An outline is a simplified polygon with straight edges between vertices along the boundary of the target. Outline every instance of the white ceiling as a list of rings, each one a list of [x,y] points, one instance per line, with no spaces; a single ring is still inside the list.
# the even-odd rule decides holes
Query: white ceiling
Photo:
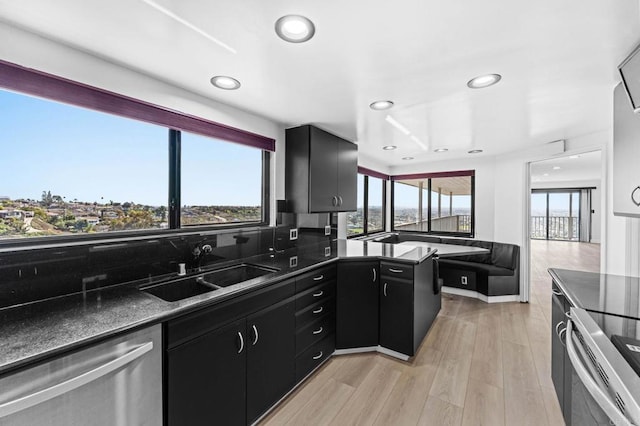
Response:
[[[611,128],[611,93],[618,79],[616,67],[640,40],[640,17],[637,0],[545,0],[531,1],[489,0],[482,2],[455,0],[350,0],[346,1],[274,0],[154,0],[183,21],[165,15],[143,0],[0,0],[0,20],[73,46],[183,88],[266,117],[289,126],[312,123],[357,143],[361,153],[390,167],[408,163],[400,158],[412,155],[416,162],[466,157],[468,149],[483,149],[481,156],[494,155],[561,139],[567,139]],[[283,14],[304,14],[316,24],[316,36],[305,44],[290,44],[277,38],[273,24]],[[498,85],[476,91],[465,85],[473,76],[497,72],[504,77]],[[238,91],[223,91],[210,86],[209,79],[214,75],[231,75],[242,82]],[[388,113],[420,140],[425,149],[385,121]],[[392,99],[396,105],[389,111],[371,111],[367,105],[377,99]],[[398,145],[397,151],[382,151],[382,145]],[[235,54],[210,39],[216,39],[235,49]],[[433,148],[448,147],[448,153],[435,154]]]
[[[532,184],[557,183],[567,182],[569,184],[582,181],[599,182],[601,178],[601,168],[602,160],[601,151],[594,151],[577,155],[565,156],[532,163],[530,172]]]

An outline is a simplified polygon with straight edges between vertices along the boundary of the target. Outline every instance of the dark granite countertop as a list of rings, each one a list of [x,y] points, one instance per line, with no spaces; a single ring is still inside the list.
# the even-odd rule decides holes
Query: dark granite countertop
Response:
[[[573,306],[581,308],[594,312],[624,316],[629,318],[640,319],[640,278],[606,274],[551,268],[549,273]]]
[[[400,246],[382,243],[347,240],[339,240],[329,244],[325,243],[240,259],[234,260],[274,268],[278,271],[218,290],[174,302],[167,302],[139,290],[145,282],[131,283],[0,309],[0,375],[4,374],[49,357],[122,333],[163,321],[207,306],[211,306],[247,292],[305,272],[311,269],[341,259],[376,258],[417,264],[433,255],[436,250],[428,250],[423,247]],[[173,275],[163,279],[170,280],[178,277]],[[214,270],[225,265],[215,265]]]

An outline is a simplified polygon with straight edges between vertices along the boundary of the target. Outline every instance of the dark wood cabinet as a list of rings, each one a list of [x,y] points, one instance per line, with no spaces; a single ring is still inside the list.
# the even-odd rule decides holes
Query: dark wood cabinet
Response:
[[[427,259],[418,264],[412,264],[389,262],[384,261],[380,262],[380,293],[379,344],[383,347],[410,357],[414,355],[423,339],[441,308],[441,295],[434,283],[436,279],[433,259]]]
[[[306,125],[286,130],[285,193],[290,211],[300,213],[310,213],[356,211],[357,175],[357,146],[334,135],[310,125]]]
[[[212,424],[243,425],[253,422],[291,389],[295,384],[295,283],[293,279],[267,287],[218,305],[192,313],[168,322],[165,327],[166,345],[165,369],[166,385],[166,425],[208,425]]]
[[[246,321],[248,341],[247,346],[247,422],[252,423],[291,389],[295,384],[295,315],[294,302],[291,298],[278,304],[247,317]]]
[[[336,309],[336,348],[342,349],[378,346],[379,320],[379,261],[346,261],[338,263],[338,279]]]
[[[167,425],[209,425],[215,423],[229,425],[246,425],[246,382],[245,378],[246,364],[246,321],[241,320],[208,333],[168,351],[167,361]],[[216,408],[212,409],[213,404]]]
[[[552,337],[551,360],[551,373],[552,379],[560,407],[567,426],[571,424],[572,374],[573,368],[566,349],[565,344],[567,321],[566,314],[569,310],[571,306],[564,295],[555,282],[552,285],[552,318],[551,329]]]

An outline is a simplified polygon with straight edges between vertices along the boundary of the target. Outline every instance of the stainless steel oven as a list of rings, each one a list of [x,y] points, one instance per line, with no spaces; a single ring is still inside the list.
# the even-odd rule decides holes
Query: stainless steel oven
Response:
[[[589,312],[583,309],[571,308],[568,322],[566,343],[568,355],[573,367],[571,402],[571,424],[583,426],[596,425],[640,425],[640,375],[634,363],[636,355],[634,342],[640,343],[640,320],[613,315]]]

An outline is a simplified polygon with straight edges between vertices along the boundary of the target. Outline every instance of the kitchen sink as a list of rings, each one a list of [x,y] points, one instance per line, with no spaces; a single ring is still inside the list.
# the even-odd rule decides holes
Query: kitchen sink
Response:
[[[277,269],[249,264],[242,263],[225,268],[205,273],[201,276],[205,281],[214,285],[215,286],[226,287],[232,285],[278,271]]]
[[[264,275],[278,271],[278,269],[248,264],[243,263],[193,276],[186,277],[175,281],[141,288],[141,290],[169,302],[173,302],[220,289]]]

